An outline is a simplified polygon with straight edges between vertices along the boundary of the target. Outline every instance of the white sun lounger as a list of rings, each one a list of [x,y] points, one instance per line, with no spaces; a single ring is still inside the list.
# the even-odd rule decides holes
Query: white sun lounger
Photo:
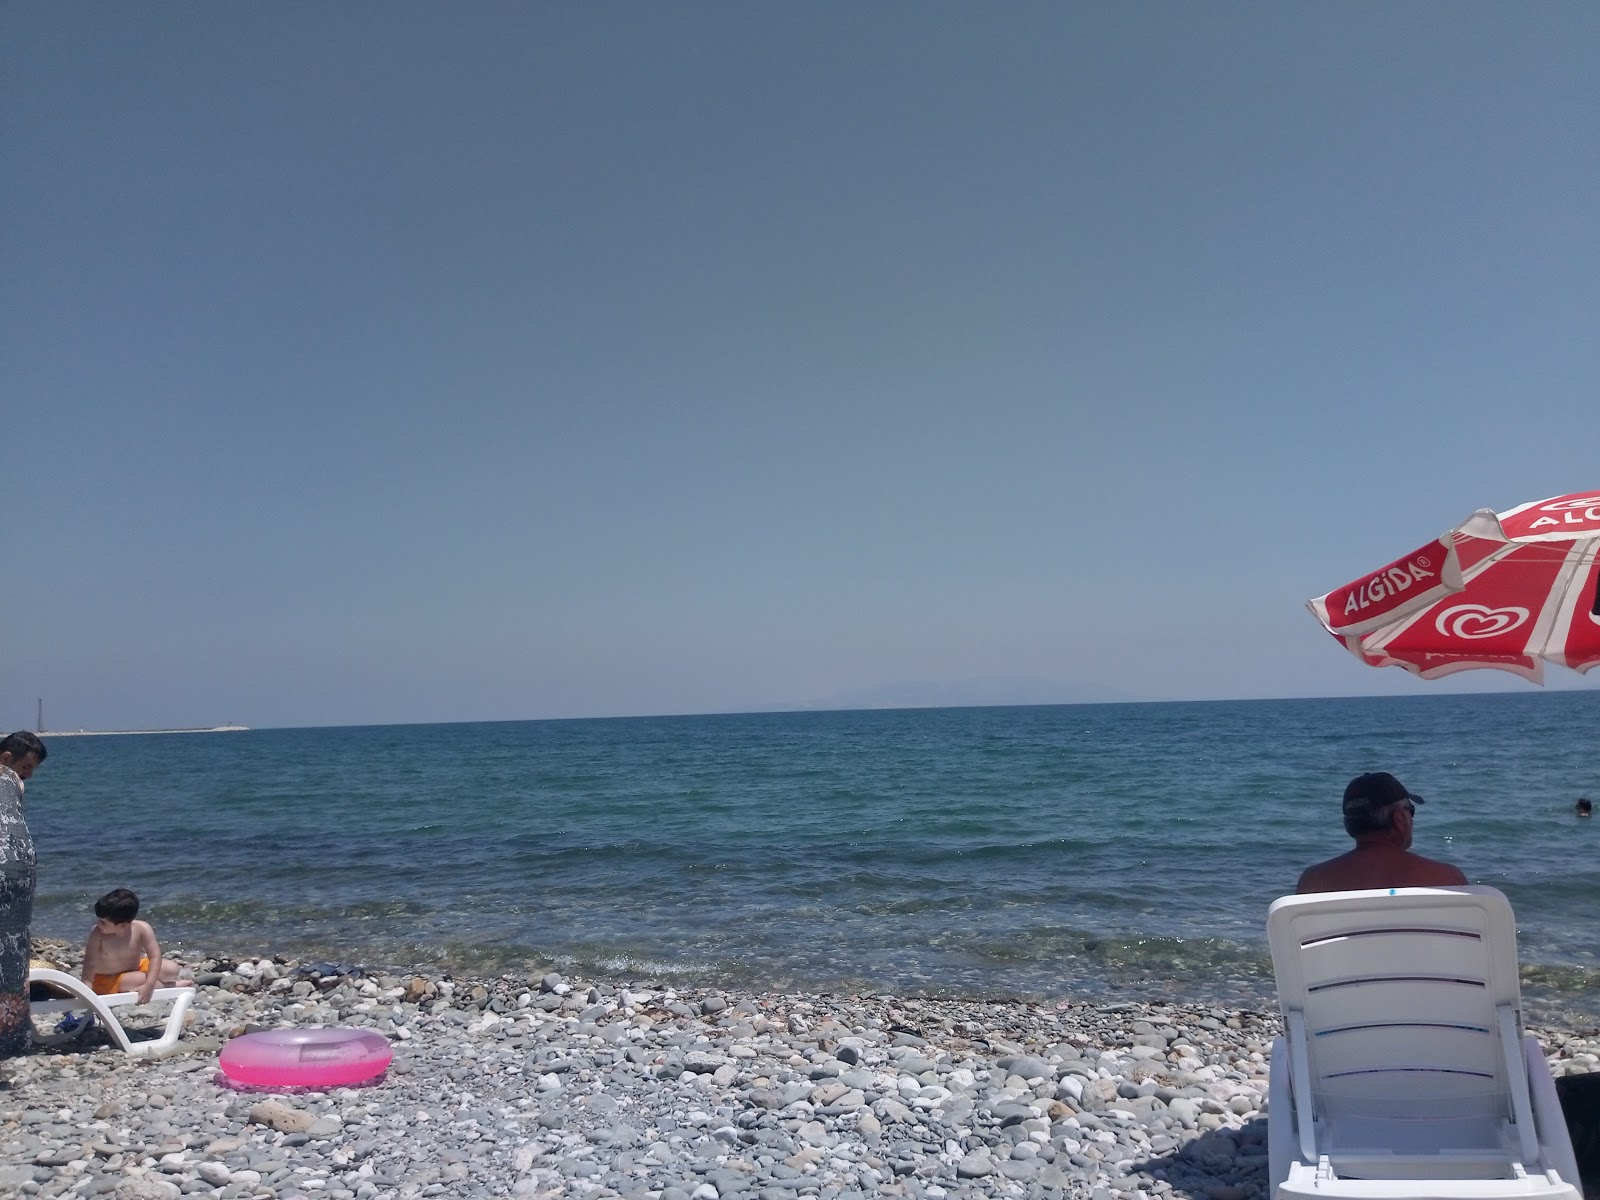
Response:
[[[1286,1032],[1273,1044],[1268,1102],[1270,1200],[1499,1200],[1516,1197],[1581,1200],[1578,1170],[1550,1072],[1538,1041],[1522,1033],[1514,917],[1504,894],[1476,886],[1325,893],[1282,898],[1269,909],[1268,932]]]
[[[137,992],[98,995],[82,980],[61,971],[35,967],[29,971],[30,990],[37,984],[48,985],[47,990],[54,993],[50,998],[30,1001],[32,1016],[46,1018],[47,1025],[56,1019],[56,1014],[92,1014],[124,1052],[137,1057],[159,1057],[172,1051],[182,1034],[185,1016],[195,997],[196,989],[172,987],[156,989],[151,998],[151,1004],[170,1003],[171,1007],[161,1037],[154,1039],[134,1040],[130,1038],[113,1010],[138,1005]],[[34,1043],[47,1046],[63,1044],[78,1033],[41,1032],[35,1024]]]

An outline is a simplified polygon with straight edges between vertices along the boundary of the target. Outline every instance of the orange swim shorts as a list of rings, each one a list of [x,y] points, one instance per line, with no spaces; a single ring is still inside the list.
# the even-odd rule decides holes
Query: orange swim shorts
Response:
[[[116,994],[123,990],[119,983],[124,976],[132,971],[109,974],[97,974],[92,977],[91,987],[94,992],[101,995]],[[149,968],[149,960],[146,956],[141,958],[137,971],[146,972]]]

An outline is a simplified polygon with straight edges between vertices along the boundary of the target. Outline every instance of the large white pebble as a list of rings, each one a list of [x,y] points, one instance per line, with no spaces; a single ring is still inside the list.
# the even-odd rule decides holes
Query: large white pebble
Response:
[[[994,1164],[987,1154],[979,1153],[974,1153],[963,1158],[957,1166],[957,1177],[968,1179],[986,1177],[994,1172]]]
[[[1170,1113],[1187,1128],[1194,1128],[1201,1114],[1200,1105],[1195,1099],[1188,1097],[1175,1097],[1167,1103]]]
[[[150,1176],[141,1176],[126,1179],[119,1183],[116,1192],[118,1200],[176,1200],[182,1194],[177,1184]]]

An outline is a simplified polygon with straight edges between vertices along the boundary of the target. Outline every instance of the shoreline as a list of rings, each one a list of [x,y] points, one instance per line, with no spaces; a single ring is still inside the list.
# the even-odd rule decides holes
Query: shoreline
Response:
[[[102,1046],[0,1062],[0,1169],[0,1186],[50,1198],[67,1192],[149,1198],[197,1194],[244,1200],[415,1200],[429,1196],[626,1197],[648,1200],[839,1200],[862,1195],[912,1198],[1071,1197],[1087,1200],[1257,1200],[1265,1195],[1267,1051],[1280,1026],[1276,1009],[1146,1002],[960,1000],[564,979],[561,974],[452,977],[427,971],[326,974],[289,958],[219,959],[187,958],[201,989],[176,1056],[147,1063]],[[266,1096],[218,1086],[215,1052],[232,1035],[280,1025],[372,1026],[392,1041],[396,1060],[375,1087]],[[1600,1030],[1547,1029],[1529,1021],[1562,1072],[1600,1065]],[[78,948],[41,938],[34,953],[74,970]]]
[[[1065,958],[1048,984],[1005,982],[999,970],[993,983],[977,984],[968,979],[808,978],[791,968],[764,975],[753,970],[731,973],[698,967],[634,961],[625,956],[578,959],[520,948],[501,954],[474,943],[453,950],[412,946],[409,955],[391,942],[334,945],[329,937],[280,941],[271,956],[283,961],[366,974],[425,975],[448,979],[538,977],[553,971],[589,980],[600,986],[746,993],[889,994],[950,1003],[994,1003],[1115,1005],[1127,1003],[1276,1011],[1276,989],[1268,950],[1263,944],[1256,959],[1233,953],[1183,963],[1138,964]],[[1522,1008],[1529,1023],[1576,1028],[1600,1027],[1600,969],[1579,964],[1524,961],[1519,962]],[[249,958],[258,953],[248,937],[204,935],[162,939],[170,954],[180,960]],[[35,940],[55,946],[70,958],[81,954],[81,946],[65,936],[45,935]],[[170,927],[156,914],[158,928]]]

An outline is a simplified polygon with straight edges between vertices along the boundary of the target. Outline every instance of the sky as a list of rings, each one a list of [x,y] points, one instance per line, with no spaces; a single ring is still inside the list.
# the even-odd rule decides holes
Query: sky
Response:
[[[992,699],[1211,699],[1529,688],[1485,671],[1431,684],[1359,664],[1318,627],[1303,602],[1434,538],[1474,511],[1600,486],[1600,8],[1584,0],[1543,3],[884,3],[104,5],[0,4],[0,384],[8,440],[0,480],[8,552],[0,576],[0,726],[69,728],[363,724],[733,711],[887,696],[912,687]],[[1550,686],[1596,686],[1553,670]]]

